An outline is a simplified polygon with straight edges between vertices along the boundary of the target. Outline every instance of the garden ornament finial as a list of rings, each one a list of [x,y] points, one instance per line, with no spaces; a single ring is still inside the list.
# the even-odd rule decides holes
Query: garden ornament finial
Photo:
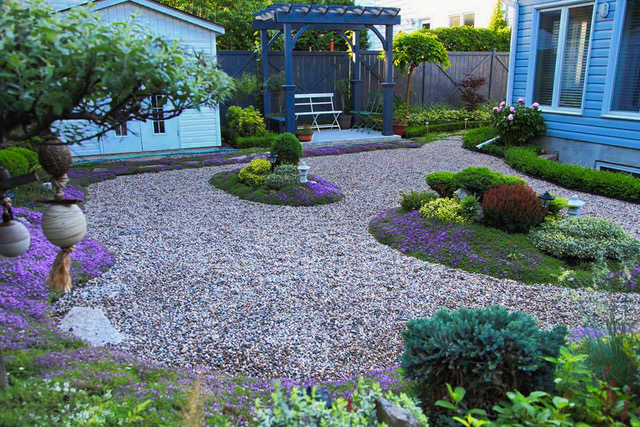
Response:
[[[5,168],[0,167],[0,206],[2,206],[2,222],[0,225],[0,255],[7,257],[16,257],[25,253],[28,249],[30,245],[30,235],[26,227],[20,221],[15,221],[12,209],[11,201],[7,196],[7,191],[11,189],[37,180],[36,173],[31,173],[11,178],[8,172]]]

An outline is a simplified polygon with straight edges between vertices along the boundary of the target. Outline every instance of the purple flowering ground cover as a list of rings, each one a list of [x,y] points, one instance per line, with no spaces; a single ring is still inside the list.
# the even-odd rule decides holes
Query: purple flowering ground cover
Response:
[[[239,169],[235,170],[220,172],[216,174],[211,178],[210,183],[217,188],[227,192],[243,199],[255,202],[275,205],[300,206],[311,206],[338,202],[344,198],[344,196],[340,189],[334,184],[319,176],[313,175],[308,175],[309,182],[298,185],[286,187],[280,190],[270,190],[263,186],[256,189],[250,187],[242,183],[239,179],[238,175]]]

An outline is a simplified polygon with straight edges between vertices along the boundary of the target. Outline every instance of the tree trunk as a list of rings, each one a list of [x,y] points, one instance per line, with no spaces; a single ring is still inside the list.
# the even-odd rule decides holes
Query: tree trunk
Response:
[[[5,363],[2,350],[2,346],[0,346],[0,391],[6,391],[8,388],[8,378],[6,370]]]
[[[409,67],[409,68],[407,80],[407,85],[405,99],[405,118],[408,118],[409,114],[409,106],[411,90],[411,80],[412,74],[414,70],[414,66],[413,65]]]

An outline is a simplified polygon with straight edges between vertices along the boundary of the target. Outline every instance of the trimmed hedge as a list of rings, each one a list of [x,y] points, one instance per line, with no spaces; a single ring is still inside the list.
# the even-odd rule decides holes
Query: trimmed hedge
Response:
[[[278,134],[272,133],[270,132],[265,135],[259,136],[254,136],[238,137],[230,144],[235,148],[241,149],[258,147],[263,148],[269,148],[278,137]]]
[[[28,173],[29,171],[29,162],[24,156],[17,152],[10,149],[0,150],[0,166],[4,167],[12,177]]]
[[[455,122],[434,124],[427,126],[426,125],[420,126],[411,126],[407,127],[404,136],[408,138],[422,137],[425,136],[430,132],[442,132],[464,130],[465,128],[465,121]],[[468,121],[466,124],[466,129],[472,129],[486,126],[491,122],[485,121]]]
[[[466,132],[462,139],[463,147],[472,150],[477,151],[476,146],[494,137],[498,136],[497,130],[490,126],[486,127],[482,127],[470,130]]]
[[[491,30],[484,28],[477,28],[464,26],[458,27],[444,27],[433,29],[423,30],[428,33],[435,34],[448,51],[491,51],[494,47],[497,51],[504,52],[509,52],[510,48],[510,37],[511,31],[509,28],[498,30]]]
[[[29,164],[29,168],[39,165],[38,153],[32,150],[22,147],[17,146],[13,146],[9,148],[8,147],[7,151],[16,153],[22,156],[26,159]]]
[[[556,183],[567,188],[635,202],[640,202],[640,179],[627,174],[599,170],[573,165],[554,162],[539,157],[534,149],[527,147],[514,147],[505,151],[504,156],[507,163],[515,169],[532,176]]]

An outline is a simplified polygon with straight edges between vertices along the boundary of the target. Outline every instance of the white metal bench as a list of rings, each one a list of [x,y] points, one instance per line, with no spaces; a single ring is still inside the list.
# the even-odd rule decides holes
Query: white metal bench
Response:
[[[334,93],[312,93],[308,94],[295,94],[295,114],[296,122],[299,118],[310,117],[312,121],[312,127],[319,131],[322,129],[340,129],[338,118],[342,111],[335,109],[333,101]],[[334,121],[330,124],[319,124],[317,118],[322,115],[330,115]]]

